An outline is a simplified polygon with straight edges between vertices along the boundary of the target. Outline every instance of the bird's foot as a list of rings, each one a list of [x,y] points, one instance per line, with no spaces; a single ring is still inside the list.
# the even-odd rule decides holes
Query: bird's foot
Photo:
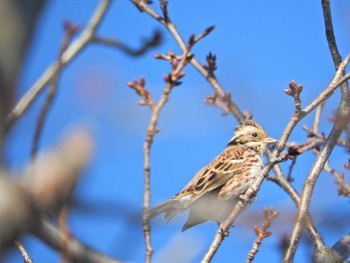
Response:
[[[229,231],[229,230],[224,229],[223,224],[222,224],[219,222],[217,222],[220,229],[221,233],[224,237],[228,237],[230,232]]]
[[[250,199],[248,199],[244,194],[240,194],[242,195],[239,195],[239,198],[244,201],[244,202],[248,204],[252,204],[253,202],[257,200],[257,198],[258,197],[254,196]]]

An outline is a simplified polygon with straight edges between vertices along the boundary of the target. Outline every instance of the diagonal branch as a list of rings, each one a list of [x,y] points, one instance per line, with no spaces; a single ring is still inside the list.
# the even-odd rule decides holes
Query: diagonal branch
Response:
[[[69,259],[71,262],[82,263],[121,263],[121,261],[114,259],[103,254],[95,251],[89,247],[83,244],[72,236],[68,239],[62,248],[62,239],[65,234],[60,231],[56,226],[49,221],[46,217],[42,216],[38,221],[37,225],[32,231],[32,233],[45,243],[54,249],[58,251],[66,250],[70,257]]]

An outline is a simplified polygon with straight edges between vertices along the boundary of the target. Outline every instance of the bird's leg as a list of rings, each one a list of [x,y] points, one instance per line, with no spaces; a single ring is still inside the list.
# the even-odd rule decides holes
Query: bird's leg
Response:
[[[244,193],[240,195],[239,194],[239,198],[243,201],[248,204],[252,204],[253,202],[257,200],[256,194],[255,196],[254,196],[250,199],[246,198],[244,194]]]

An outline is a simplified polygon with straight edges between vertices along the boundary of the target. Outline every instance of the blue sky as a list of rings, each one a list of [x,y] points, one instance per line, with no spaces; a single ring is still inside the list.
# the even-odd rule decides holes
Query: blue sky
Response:
[[[76,126],[85,126],[92,132],[95,142],[94,155],[75,191],[76,204],[71,210],[69,222],[75,236],[100,251],[130,262],[143,262],[144,246],[140,216],[143,199],[143,144],[151,110],[136,104],[139,99],[132,89],[127,88],[126,82],[145,76],[147,86],[156,102],[165,85],[162,76],[172,70],[167,62],[156,60],[151,56],[155,53],[180,52],[175,41],[158,23],[139,11],[128,1],[114,1],[98,33],[102,36],[120,39],[135,48],[157,28],[163,33],[164,44],[138,58],[132,58],[115,49],[98,45],[90,45],[64,70],[60,82],[58,95],[45,127],[40,148],[44,149],[55,145],[64,134]],[[221,84],[242,110],[250,110],[271,136],[278,139],[293,112],[293,100],[282,92],[291,80],[304,85],[302,105],[307,105],[328,85],[334,73],[334,68],[326,41],[322,11],[320,1],[193,1],[178,0],[169,2],[169,14],[185,40],[194,32],[198,36],[207,26],[216,25],[215,30],[193,48],[193,52],[203,64],[209,51],[217,56],[217,76]],[[156,136],[151,155],[152,175],[152,206],[168,199],[181,190],[198,170],[219,154],[231,137],[237,122],[230,116],[222,117],[220,109],[203,104],[204,99],[213,92],[207,81],[190,66],[185,69],[186,75],[181,86],[175,88],[169,102],[161,113],[158,127],[162,130]],[[281,213],[271,228],[273,235],[265,240],[255,262],[279,262],[282,256],[277,247],[283,233],[289,234],[295,212],[295,208],[289,197],[277,186],[270,182],[264,182],[257,201],[244,212],[212,262],[244,262],[255,238],[253,224],[262,224],[262,208],[272,206]],[[62,21],[67,20],[85,26],[99,1],[49,1],[42,13],[19,80],[18,98],[35,82],[46,68],[56,59],[63,35]],[[185,214],[166,225],[160,217],[152,221],[152,239],[155,250],[154,262],[177,262],[179,256],[184,256],[183,262],[198,262],[204,254],[217,230],[216,223],[208,223],[181,233]],[[333,221],[350,215],[348,200],[337,196],[335,181],[329,174],[322,173],[312,200],[311,208],[316,224],[328,245],[333,245],[350,227],[343,222]],[[29,160],[31,143],[37,118],[44,96],[41,96],[31,109],[16,125],[10,134],[6,149],[6,155],[9,171],[20,172]],[[339,49],[343,57],[350,51],[349,19],[350,5],[347,0],[336,0],[332,5],[334,27]],[[57,254],[31,236],[24,236],[24,243],[35,262],[58,262]],[[295,180],[293,184],[299,192],[315,157],[311,152],[299,157],[294,173]],[[340,97],[338,90],[326,105],[319,129],[328,135],[331,124],[326,118],[335,112]],[[349,156],[344,149],[337,149],[330,160],[330,166],[341,172]],[[312,125],[314,114],[300,122],[289,141],[300,142],[307,138],[300,125]],[[295,262],[309,262],[310,250],[303,240],[297,253]],[[20,262],[20,254],[14,251],[4,262]],[[282,166],[287,172],[290,162]],[[159,10],[157,1],[152,5]]]

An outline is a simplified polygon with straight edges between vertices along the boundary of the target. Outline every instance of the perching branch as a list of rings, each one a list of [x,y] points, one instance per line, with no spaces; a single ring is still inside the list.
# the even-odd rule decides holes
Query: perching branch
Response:
[[[226,238],[230,228],[243,210],[247,205],[252,198],[256,195],[264,178],[273,167],[276,164],[283,161],[287,159],[287,155],[280,158],[273,159],[266,165],[257,177],[253,184],[246,191],[239,201],[238,201],[230,215],[220,227],[215,236],[207,252],[200,263],[209,263],[212,259],[223,241]]]

